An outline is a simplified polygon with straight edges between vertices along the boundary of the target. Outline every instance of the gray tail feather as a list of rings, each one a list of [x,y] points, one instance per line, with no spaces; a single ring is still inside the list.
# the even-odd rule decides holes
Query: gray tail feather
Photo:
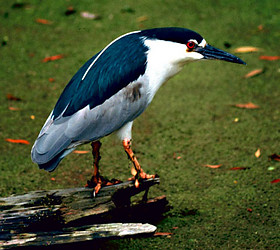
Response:
[[[42,164],[38,164],[39,168],[42,169],[43,169],[50,172],[54,171],[60,162],[63,158],[60,156],[64,153],[62,151],[61,153],[54,157],[53,159],[46,163]]]
[[[75,148],[71,148],[73,149],[67,149],[61,152],[49,161],[45,163],[41,164],[38,164],[39,168],[51,172],[55,170],[62,159],[67,155],[72,152]]]

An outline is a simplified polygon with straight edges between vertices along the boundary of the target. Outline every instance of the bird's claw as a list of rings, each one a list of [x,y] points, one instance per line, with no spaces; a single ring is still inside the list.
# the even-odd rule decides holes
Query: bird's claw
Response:
[[[141,171],[137,173],[133,176],[128,179],[130,181],[135,181],[134,185],[135,185],[136,188],[139,188],[140,184],[139,180],[144,180],[149,179],[153,178],[152,179],[156,178],[157,175],[151,175],[144,173],[146,172]]]
[[[102,187],[107,186],[118,184],[122,182],[122,181],[115,179],[110,180],[106,179],[102,176],[100,176],[100,179],[96,178],[92,178],[89,182],[88,180],[87,183],[85,186],[89,188],[93,188],[93,197],[95,198],[99,192]]]

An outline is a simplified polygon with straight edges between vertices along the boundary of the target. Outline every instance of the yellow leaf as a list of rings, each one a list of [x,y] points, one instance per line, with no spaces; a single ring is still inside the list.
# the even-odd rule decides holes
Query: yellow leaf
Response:
[[[235,49],[234,50],[235,53],[247,53],[260,51],[260,48],[249,46],[242,46],[244,47],[239,47]]]
[[[205,164],[207,165],[203,165],[203,166],[215,169],[218,168],[219,168],[223,165],[222,164],[216,165]]]
[[[255,157],[258,158],[260,157],[261,153],[260,149],[259,147],[255,153]]]
[[[244,78],[250,78],[261,74],[261,72],[262,74],[264,70],[261,68],[260,69],[256,69],[251,71],[244,76]]]

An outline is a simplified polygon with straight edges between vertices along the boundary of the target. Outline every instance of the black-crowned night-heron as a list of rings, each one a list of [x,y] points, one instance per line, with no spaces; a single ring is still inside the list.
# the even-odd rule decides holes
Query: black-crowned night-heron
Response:
[[[135,168],[135,180],[140,177],[144,179],[154,177],[145,173],[140,166],[131,148],[131,133],[133,121],[148,107],[157,91],[162,84],[179,72],[186,63],[207,59],[216,59],[241,64],[245,64],[242,60],[233,55],[211,46],[196,32],[183,28],[157,28],[127,33],[117,38],[86,62],[73,77],[64,90],[44,125],[32,149],[32,159],[39,167],[48,171],[53,171],[64,157],[73,151],[79,145],[92,142],[94,161],[94,173],[92,179],[95,192],[97,194],[101,186],[106,184],[99,172],[98,163],[100,158],[99,151],[101,144],[99,140],[115,131],[123,143],[124,148]]]

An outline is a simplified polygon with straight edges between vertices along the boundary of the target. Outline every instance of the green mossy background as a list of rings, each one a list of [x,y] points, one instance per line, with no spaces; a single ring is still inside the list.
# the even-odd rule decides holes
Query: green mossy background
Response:
[[[186,27],[197,31],[213,46],[232,52],[234,48],[242,46],[254,46],[262,49],[258,53],[236,54],[246,62],[247,66],[215,61],[194,63],[186,66],[184,70],[161,88],[147,111],[135,121],[133,132],[133,147],[143,168],[149,173],[157,173],[161,178],[161,184],[152,190],[152,196],[166,194],[172,208],[157,225],[159,232],[173,232],[172,237],[161,237],[108,241],[96,244],[92,242],[80,245],[86,249],[278,249],[280,244],[279,227],[280,223],[279,194],[280,183],[271,184],[272,180],[280,178],[280,163],[269,161],[268,156],[274,153],[280,153],[279,143],[280,135],[280,86],[279,82],[280,70],[279,61],[267,61],[259,60],[260,55],[280,56],[279,44],[280,4],[279,0],[249,1],[239,0],[233,1],[155,0],[151,1],[107,0],[72,0],[42,1],[36,0],[8,1],[0,0],[0,54],[1,58],[0,77],[0,196],[23,193],[33,190],[83,186],[92,174],[90,154],[81,155],[71,154],[62,161],[57,171],[50,173],[40,170],[30,161],[30,150],[42,126],[66,84],[84,62],[118,36],[134,30],[157,27],[172,26]],[[130,165],[119,141],[112,136],[103,140],[101,168],[103,175],[124,180],[130,176]],[[253,102],[261,107],[253,110],[235,108],[231,104]],[[83,10],[101,15],[101,20],[87,20],[79,15]],[[256,68],[264,68],[264,74],[244,80],[245,74]],[[4,138],[23,139],[30,141],[30,146],[7,143]],[[66,55],[63,59],[47,63],[41,63],[45,57],[58,54]],[[53,24],[47,25],[35,23],[36,18],[49,19]],[[72,5],[77,13],[67,16],[63,13]],[[204,164],[224,164],[218,169],[205,168]],[[7,100],[8,93],[21,98],[19,102]],[[257,159],[254,154],[259,147],[262,155]],[[90,150],[90,145],[83,145],[79,150]],[[234,167],[243,167],[247,170],[229,170]],[[20,111],[11,111],[8,107],[17,107]],[[145,21],[139,22],[138,18],[144,16]],[[49,82],[48,78],[54,78],[55,82]],[[225,47],[226,42],[230,44],[230,48]],[[257,29],[259,25],[263,26],[262,30]]]

